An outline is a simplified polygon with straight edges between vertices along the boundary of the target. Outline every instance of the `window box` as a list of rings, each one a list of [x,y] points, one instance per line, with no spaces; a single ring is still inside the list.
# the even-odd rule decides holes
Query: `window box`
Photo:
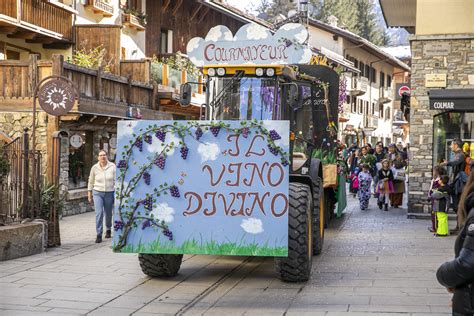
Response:
[[[112,17],[114,12],[113,6],[112,6],[107,2],[104,0],[87,0],[87,5],[86,3],[85,7],[91,9],[94,13],[98,14],[102,14],[105,17]]]
[[[136,16],[130,13],[127,13],[123,12],[122,15],[122,24],[133,29],[135,29],[138,31],[144,31],[145,29],[145,23],[142,21]]]

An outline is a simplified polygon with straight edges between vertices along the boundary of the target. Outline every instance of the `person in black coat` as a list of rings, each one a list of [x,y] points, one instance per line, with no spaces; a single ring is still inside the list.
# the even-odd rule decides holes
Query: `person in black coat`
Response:
[[[439,283],[446,287],[449,293],[453,293],[452,306],[453,315],[459,316],[462,315],[474,315],[474,211],[472,210],[474,207],[474,173],[471,173],[461,196],[458,211],[458,219],[460,228],[460,233],[457,238],[455,244],[455,259],[445,263],[440,266],[436,275]]]

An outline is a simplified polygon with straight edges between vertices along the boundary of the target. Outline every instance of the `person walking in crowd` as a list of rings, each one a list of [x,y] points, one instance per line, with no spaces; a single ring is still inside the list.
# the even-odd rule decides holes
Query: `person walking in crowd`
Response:
[[[389,194],[393,192],[393,173],[390,167],[390,163],[388,159],[384,159],[382,162],[382,169],[378,173],[378,178],[379,180],[377,186],[377,192],[379,195],[378,204],[380,210],[383,206],[385,211],[388,211]]]
[[[368,208],[369,202],[371,195],[371,188],[372,176],[370,170],[370,168],[368,164],[364,164],[363,163],[361,172],[359,172],[358,178],[358,182],[359,188],[358,193],[360,209],[363,210],[367,210]]]
[[[462,150],[462,141],[459,139],[454,139],[451,144],[451,149],[453,153],[453,158],[449,161],[445,161],[440,165],[445,166],[452,167],[452,174],[450,180],[451,191],[452,197],[453,209],[459,217],[459,215],[457,211],[460,197],[463,190],[464,184],[466,183],[467,177],[464,171],[465,167],[465,158],[464,154]],[[454,234],[458,232],[459,226],[457,225],[455,229],[451,232]]]
[[[359,166],[360,162],[359,151],[357,148],[352,154],[349,159],[350,173],[349,180],[350,178],[350,184],[349,189],[350,193],[352,193],[354,197],[356,196],[358,189],[358,177],[357,177],[360,170]]]
[[[383,148],[383,144],[379,142],[376,146],[374,155],[375,159],[375,165],[373,175],[373,187],[374,195],[377,199],[378,198],[378,194],[376,193],[376,189],[378,181],[378,173],[380,169],[381,171],[382,165],[382,160],[385,159],[386,153],[384,153]]]
[[[106,231],[105,238],[111,238],[112,216],[114,201],[115,180],[116,172],[116,165],[108,160],[106,151],[100,150],[98,157],[98,162],[91,168],[88,185],[88,202],[94,205],[96,216],[96,231],[97,235],[96,239],[96,243],[102,242],[103,224],[104,212],[105,214],[105,219]]]
[[[396,157],[395,161],[392,162],[392,169],[394,178],[393,181],[393,193],[390,194],[390,203],[392,207],[397,208],[402,205],[403,201],[403,195],[405,192],[405,188],[406,174],[405,169],[406,165],[405,162],[399,153]]]
[[[386,158],[390,161],[392,162],[395,161],[396,157],[398,153],[397,154],[397,149],[395,145],[396,144],[390,144],[388,148],[388,152]]]
[[[455,259],[451,261],[446,262],[439,267],[436,274],[438,282],[446,288],[448,292],[453,293],[452,304],[452,315],[458,316],[463,315],[474,315],[474,233],[474,211],[471,210],[474,208],[474,173],[471,173],[459,201],[458,214],[458,219],[460,230],[454,245]]]
[[[439,181],[439,188],[435,189],[431,194],[430,199],[432,202],[432,210],[436,215],[436,229],[435,236],[446,236],[449,234],[448,221],[448,214],[447,214],[450,204],[450,189],[448,184],[449,182],[449,176],[445,175],[441,175]]]
[[[431,196],[435,190],[436,190],[441,186],[440,182],[441,182],[440,176],[447,175],[447,172],[445,168],[439,165],[433,168],[431,184],[430,185],[430,189],[428,195],[428,200],[432,203]],[[431,210],[431,218],[432,226],[428,227],[429,231],[435,233],[437,230],[437,223],[436,214],[433,210],[433,206],[432,204]]]

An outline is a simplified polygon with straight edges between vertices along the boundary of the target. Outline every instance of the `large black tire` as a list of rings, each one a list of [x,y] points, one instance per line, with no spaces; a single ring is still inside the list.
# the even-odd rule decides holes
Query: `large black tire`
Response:
[[[322,179],[318,177],[316,184],[313,188],[313,255],[317,255],[321,254],[323,248],[325,228],[324,229],[325,211],[324,194],[323,183]]]
[[[182,262],[183,254],[176,255],[172,254],[144,254],[140,253],[138,257],[141,269],[143,273],[149,276],[154,277],[172,277],[176,276],[180,268]]]
[[[311,191],[308,185],[297,183],[290,183],[289,188],[289,215],[288,219],[289,223],[288,236],[288,257],[275,257],[275,266],[278,276],[282,281],[291,282],[302,282],[307,281],[310,277],[312,265],[312,254],[313,250],[312,243],[312,231],[313,227],[312,216],[313,207],[312,206],[313,200],[311,195]]]

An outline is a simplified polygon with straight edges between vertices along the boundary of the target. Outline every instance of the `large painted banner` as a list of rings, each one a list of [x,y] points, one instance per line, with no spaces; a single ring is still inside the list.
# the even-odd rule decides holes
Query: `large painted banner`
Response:
[[[160,253],[175,254],[211,254],[267,256],[287,256],[288,251],[289,171],[288,163],[289,137],[289,121],[143,121],[118,121],[117,166],[113,247],[116,252]]]

